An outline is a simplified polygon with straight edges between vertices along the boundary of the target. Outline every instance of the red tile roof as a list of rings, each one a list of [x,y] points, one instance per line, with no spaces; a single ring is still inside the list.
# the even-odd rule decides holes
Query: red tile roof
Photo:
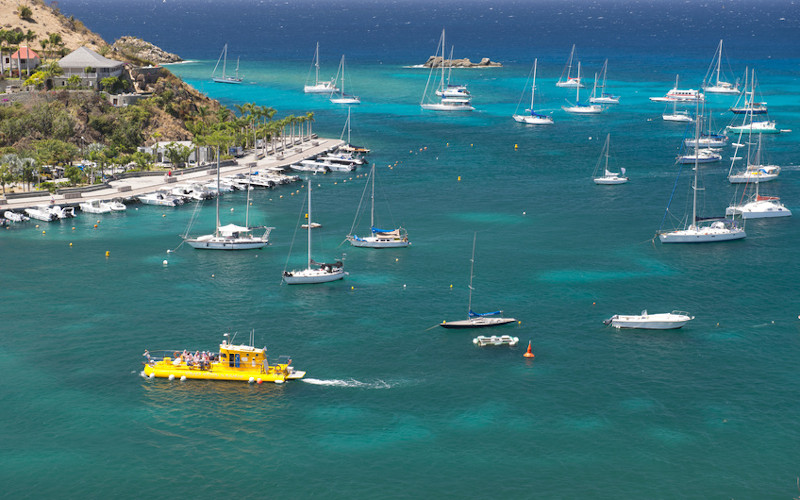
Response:
[[[21,48],[10,57],[13,59],[34,59],[39,57],[35,52],[28,47],[19,47]]]

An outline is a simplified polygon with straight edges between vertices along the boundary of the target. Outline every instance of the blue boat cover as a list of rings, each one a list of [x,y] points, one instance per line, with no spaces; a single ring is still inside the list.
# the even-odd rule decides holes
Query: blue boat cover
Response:
[[[469,317],[482,317],[487,316],[498,315],[502,313],[502,311],[498,311],[485,313],[476,313],[470,309],[469,312]]]

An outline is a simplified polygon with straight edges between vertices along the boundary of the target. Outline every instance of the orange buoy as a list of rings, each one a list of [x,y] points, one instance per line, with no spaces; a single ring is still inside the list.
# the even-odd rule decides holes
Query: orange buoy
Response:
[[[523,356],[527,358],[532,358],[536,356],[532,353],[531,345],[531,341],[529,341],[529,344],[526,352]]]

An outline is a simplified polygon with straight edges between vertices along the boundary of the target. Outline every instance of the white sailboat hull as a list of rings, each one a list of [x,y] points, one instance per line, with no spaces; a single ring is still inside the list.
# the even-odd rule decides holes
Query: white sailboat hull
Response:
[[[229,238],[212,235],[206,235],[195,238],[189,238],[184,241],[195,249],[222,250],[242,250],[263,248],[269,244],[268,238],[260,238],[256,237],[248,238]]]
[[[616,175],[609,175],[602,177],[592,179],[596,184],[603,185],[611,185],[627,183],[629,180],[629,178]]]
[[[490,317],[477,317],[464,320],[451,321],[449,322],[445,321],[440,324],[441,327],[449,329],[456,329],[479,328],[499,326],[516,322],[516,318]]]
[[[421,104],[422,109],[430,110],[443,111],[471,111],[475,109],[468,103],[451,103],[441,102],[439,103],[429,103]]]
[[[330,271],[322,268],[308,268],[303,270],[287,272],[283,273],[283,281],[289,285],[298,284],[313,284],[329,282],[343,279],[347,273],[341,268],[332,268]]]
[[[410,244],[407,238],[386,238],[373,236],[369,236],[362,238],[355,235],[346,237],[352,246],[366,248],[395,248],[408,247]]]
[[[360,104],[361,102],[359,98],[357,97],[343,97],[341,98],[331,98],[330,101],[331,103],[340,104]]]
[[[553,117],[545,116],[519,115],[512,115],[513,119],[519,123],[534,125],[550,125],[554,123]]]
[[[687,114],[676,113],[674,114],[662,114],[662,119],[665,121],[680,122],[684,123],[693,122],[693,118]]]
[[[738,228],[716,227],[712,226],[692,227],[682,230],[678,230],[659,234],[659,238],[662,243],[700,243],[728,241],[746,238],[746,232],[742,229]]]
[[[573,106],[563,106],[562,109],[567,112],[575,114],[598,114],[603,112],[602,106],[596,105],[587,105],[585,106],[581,105],[577,105]]]

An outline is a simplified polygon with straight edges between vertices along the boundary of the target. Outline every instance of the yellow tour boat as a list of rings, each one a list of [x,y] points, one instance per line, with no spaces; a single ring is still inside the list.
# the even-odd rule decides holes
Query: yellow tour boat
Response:
[[[280,356],[273,365],[268,362],[266,348],[254,348],[251,335],[251,345],[235,345],[223,339],[218,353],[204,352],[196,352],[165,350],[162,355],[155,355],[146,350],[143,375],[148,378],[191,379],[245,381],[252,383],[273,382],[279,384],[285,381],[304,377],[306,372],[295,370],[291,365],[291,359],[287,356]]]

